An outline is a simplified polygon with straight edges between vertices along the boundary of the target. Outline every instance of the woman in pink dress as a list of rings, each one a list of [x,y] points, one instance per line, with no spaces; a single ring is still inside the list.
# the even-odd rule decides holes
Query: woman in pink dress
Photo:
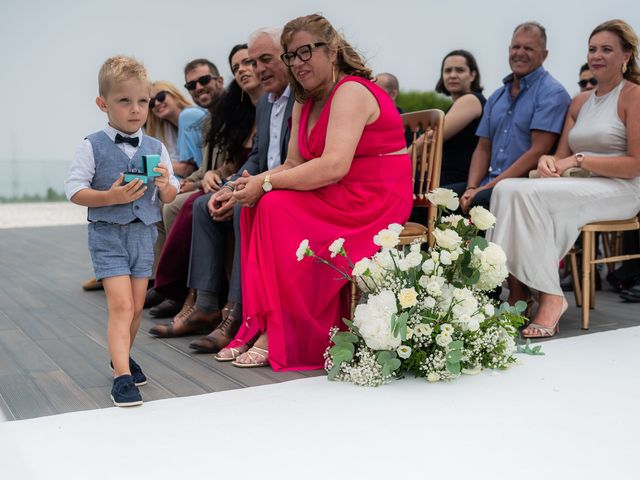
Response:
[[[292,20],[284,28],[281,40],[292,89],[297,101],[293,110],[288,158],[283,165],[259,175],[240,177],[234,196],[244,205],[241,220],[242,244],[242,276],[244,322],[234,341],[215,358],[232,361],[239,367],[271,365],[275,371],[319,369],[324,365],[323,353],[328,345],[330,327],[341,325],[341,318],[349,312],[349,291],[346,280],[337,279],[336,272],[317,261],[297,262],[296,251],[302,239],[308,239],[311,247],[317,254],[328,257],[328,247],[337,237],[345,238],[344,247],[354,262],[377,251],[371,237],[391,223],[405,223],[412,208],[411,165],[406,150],[401,118],[389,96],[371,81],[371,72],[353,49],[321,15],[311,15]],[[250,350],[248,344],[257,337]]]

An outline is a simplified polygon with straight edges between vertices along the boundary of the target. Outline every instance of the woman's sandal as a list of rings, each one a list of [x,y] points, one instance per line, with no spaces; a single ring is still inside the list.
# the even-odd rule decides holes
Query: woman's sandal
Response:
[[[234,362],[238,356],[245,352],[243,352],[238,349],[231,347],[230,347],[222,349],[218,354],[214,355],[214,359],[220,362]],[[232,356],[227,357],[222,355],[225,351],[230,351]]]
[[[232,365],[241,368],[250,368],[261,367],[269,365],[268,356],[268,350],[267,350],[254,346],[246,352],[252,362],[246,363],[241,363],[236,360],[232,361]]]
[[[559,314],[554,324],[550,326],[546,326],[534,323],[535,322],[530,323],[522,332],[522,336],[525,338],[547,338],[553,336],[560,331],[559,326],[559,322],[562,316],[567,310],[568,306],[566,299],[563,299],[563,304]],[[525,333],[525,330],[529,330],[530,328],[530,333]]]

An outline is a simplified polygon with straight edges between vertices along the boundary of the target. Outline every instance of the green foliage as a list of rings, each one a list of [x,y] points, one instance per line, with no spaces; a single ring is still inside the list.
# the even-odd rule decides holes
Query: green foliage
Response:
[[[379,351],[376,355],[376,360],[382,367],[382,372],[381,372],[383,376],[388,376],[394,371],[400,368],[401,362],[397,357],[396,352],[390,351]]]
[[[60,193],[51,188],[48,188],[46,194],[43,196],[39,194],[34,195],[30,195],[26,194],[18,197],[8,197],[0,196],[0,203],[24,203],[45,202],[49,202],[66,201],[66,197],[64,193]]]
[[[428,109],[440,109],[446,112],[452,103],[450,98],[440,95],[433,91],[417,91],[413,90],[409,91],[405,91],[401,90],[397,99],[397,105],[407,113],[410,112]]]
[[[517,345],[517,353],[522,353],[530,355],[545,355],[545,353],[541,351],[541,345],[537,345],[531,348],[531,343],[530,339],[527,339],[526,343]]]
[[[461,367],[460,363],[462,359],[463,342],[458,340],[459,341],[454,341],[449,344],[449,350],[446,355],[446,367],[449,372],[455,375],[459,375],[461,371]]]

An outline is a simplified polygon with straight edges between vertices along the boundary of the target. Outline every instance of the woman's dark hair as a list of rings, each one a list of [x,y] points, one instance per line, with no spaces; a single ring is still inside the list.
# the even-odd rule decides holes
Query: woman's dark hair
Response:
[[[253,128],[255,120],[255,108],[249,96],[243,93],[242,89],[234,79],[219,98],[212,110],[208,120],[203,127],[204,135],[204,145],[209,145],[210,149],[214,146],[225,149],[227,161],[234,163],[236,167],[240,167],[239,163],[243,160],[242,151],[245,143]],[[231,59],[237,52],[248,48],[246,44],[240,44],[233,47],[229,56],[229,64],[232,68]]]
[[[440,71],[440,77],[435,88],[436,92],[450,96],[450,92],[444,86],[443,74],[444,64],[447,58],[454,56],[459,56],[464,57],[467,65],[471,73],[476,72],[475,78],[472,82],[470,88],[471,92],[481,93],[484,88],[481,84],[481,78],[479,69],[475,58],[468,50],[458,49],[450,52],[443,58]]]

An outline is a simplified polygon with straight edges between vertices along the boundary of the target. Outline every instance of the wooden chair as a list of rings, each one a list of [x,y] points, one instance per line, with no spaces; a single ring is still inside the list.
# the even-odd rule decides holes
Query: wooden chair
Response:
[[[640,254],[620,255],[610,247],[605,249],[605,258],[595,259],[596,246],[595,241],[595,233],[607,234],[636,230],[640,231],[640,225],[639,216],[630,219],[617,221],[607,221],[590,223],[582,227],[582,283],[579,279],[577,267],[576,250],[572,249],[570,253],[571,269],[576,305],[582,307],[582,329],[589,330],[589,310],[595,308],[595,283],[590,280],[595,277],[595,265],[605,263],[609,265],[628,260],[640,258]]]
[[[414,206],[427,207],[427,213],[424,223],[406,222],[400,236],[400,245],[407,245],[417,239],[422,239],[428,243],[430,248],[434,243],[433,231],[437,212],[437,208],[428,201],[426,194],[440,185],[440,178],[443,138],[444,112],[437,109],[433,109],[402,114],[403,126],[412,133],[412,150],[411,155],[414,198]],[[424,131],[424,142],[420,145],[417,140]]]
[[[422,206],[427,207],[427,214],[425,218],[425,224],[410,222],[406,223],[400,235],[400,245],[408,245],[417,239],[422,239],[428,243],[430,247],[434,244],[433,231],[437,212],[437,208],[428,201],[426,194],[435,188],[439,187],[442,155],[444,116],[444,112],[437,109],[426,110],[402,114],[403,124],[405,131],[409,130],[412,134],[412,177],[414,196],[414,206]],[[351,294],[351,320],[360,295],[356,283],[352,283]],[[423,132],[425,140],[420,147],[417,143],[418,139]]]

